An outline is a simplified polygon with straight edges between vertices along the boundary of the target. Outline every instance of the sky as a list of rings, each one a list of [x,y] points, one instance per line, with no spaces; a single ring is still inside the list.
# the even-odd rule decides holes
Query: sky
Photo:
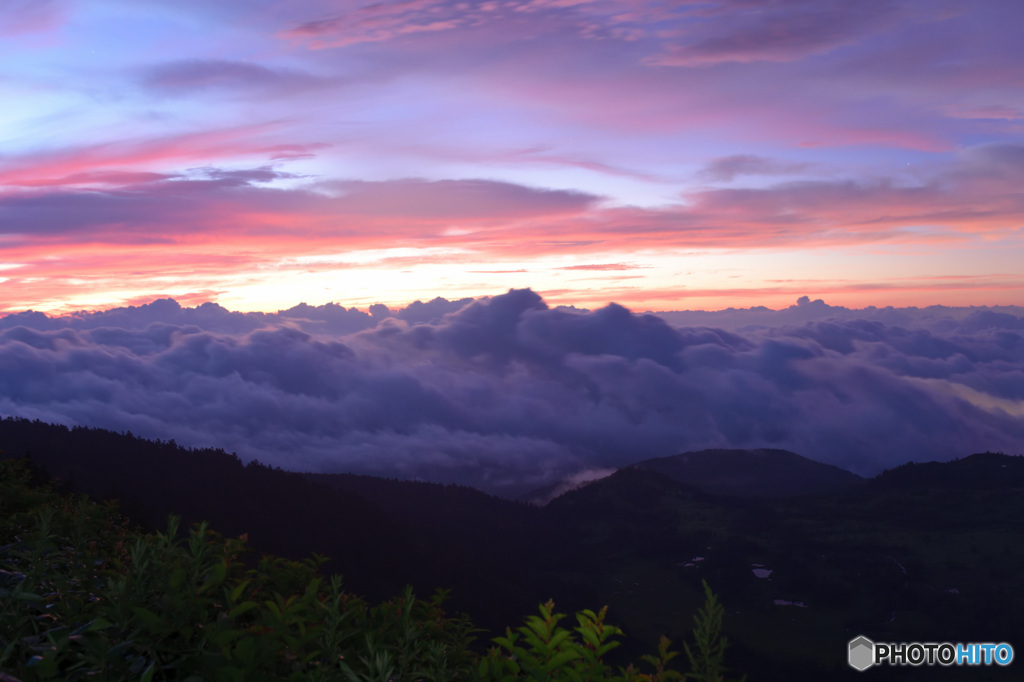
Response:
[[[364,311],[377,302],[398,310],[416,300],[477,298],[530,289],[549,306],[572,305],[601,311],[611,301],[633,310],[714,310],[760,306],[783,310],[804,295],[846,307],[1022,304],[1024,262],[1024,54],[1019,46],[1024,4],[1002,0],[621,0],[403,0],[395,2],[220,0],[4,0],[0,10],[0,312],[102,310],[172,297],[187,307],[213,302],[233,311],[274,311],[332,302]]]

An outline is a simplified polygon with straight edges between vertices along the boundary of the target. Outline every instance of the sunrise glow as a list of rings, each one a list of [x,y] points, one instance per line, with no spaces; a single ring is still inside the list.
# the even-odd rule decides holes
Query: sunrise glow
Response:
[[[1020,304],[1024,273],[1024,62],[1020,57],[1021,5],[1004,2],[843,2],[453,1],[145,2],[55,0],[5,3],[0,15],[0,311],[102,309],[169,296],[190,304],[213,301],[237,310],[276,310],[296,304],[404,305],[419,298],[485,296],[528,286],[552,303],[594,307],[614,301],[641,311],[786,305],[805,295],[850,307]]]

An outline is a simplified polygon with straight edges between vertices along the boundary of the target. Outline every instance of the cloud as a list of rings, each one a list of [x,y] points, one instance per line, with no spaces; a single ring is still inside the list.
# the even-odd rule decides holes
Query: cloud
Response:
[[[77,234],[82,241],[119,240],[126,237],[143,241],[173,242],[178,236],[201,230],[211,236],[211,228],[226,233],[251,230],[254,225],[283,234],[291,233],[290,225],[298,225],[302,231],[320,236],[347,233],[336,228],[338,219],[349,217],[378,223],[378,234],[365,229],[367,222],[356,226],[349,234],[365,232],[361,237],[382,245],[388,242],[386,223],[394,233],[417,233],[427,226],[431,237],[440,222],[447,228],[451,221],[468,221],[479,224],[582,212],[598,198],[581,192],[541,189],[488,180],[446,180],[338,181],[294,189],[265,188],[259,184],[298,177],[266,166],[249,169],[227,170],[215,168],[194,168],[186,175],[104,173],[69,176],[75,185],[85,182],[103,187],[47,189],[0,194],[0,234]],[[110,184],[117,178],[128,182],[119,186]]]
[[[324,143],[311,143],[307,144],[286,144],[274,145],[257,151],[263,153],[269,153],[271,160],[275,161],[308,159],[317,156],[316,152],[330,147],[331,145]]]
[[[945,111],[948,116],[955,118],[978,119],[1015,120],[1024,119],[1024,109],[1014,107],[1006,105],[993,104],[985,106],[954,106],[948,107]]]
[[[63,23],[65,11],[63,0],[6,0],[0,7],[0,36],[16,36],[50,31]]]
[[[358,472],[464,483],[511,495],[589,471],[612,468],[645,458],[710,447],[781,447],[867,475],[908,460],[946,459],[988,449],[1016,452],[1024,432],[1024,316],[999,311],[905,311],[905,327],[878,321],[887,311],[850,311],[807,301],[794,307],[806,320],[728,331],[707,327],[674,327],[657,316],[636,314],[615,304],[593,311],[552,308],[530,290],[515,290],[489,299],[457,302],[438,299],[399,311],[376,310],[373,316],[335,306],[299,306],[273,314],[233,313],[213,304],[187,309],[168,299],[133,308],[54,319],[33,312],[0,318],[0,414],[88,424],[197,445],[214,445],[287,469]]]
[[[146,68],[141,75],[141,83],[146,89],[174,97],[211,90],[269,92],[280,94],[291,93],[311,88],[324,86],[327,82],[308,73],[292,69],[276,69],[253,63],[237,61],[209,59],[193,59],[169,62]]]
[[[898,4],[887,0],[875,0],[850,4],[837,0],[789,0],[785,2],[741,1],[712,3],[700,13],[705,24],[695,40],[686,41],[689,31],[684,29],[679,31],[682,42],[669,46],[665,52],[649,59],[649,63],[668,66],[705,66],[729,62],[744,63],[761,61],[788,62],[823,53],[857,42],[893,24],[900,15]]]
[[[264,156],[276,149],[276,145],[268,145],[263,137],[279,127],[272,123],[254,123],[158,137],[132,138],[67,147],[35,149],[7,157],[0,171],[0,188],[49,186],[56,187],[77,183],[85,174],[98,173],[121,173],[154,173],[153,166],[161,167],[171,164],[201,163],[211,158]],[[127,177],[125,186],[131,186],[131,182]]]
[[[739,176],[748,175],[784,175],[800,173],[808,168],[808,164],[800,163],[784,163],[753,155],[734,155],[715,159],[698,173],[698,177],[709,180],[729,182]]]
[[[944,244],[1013,237],[1024,219],[1024,196],[1018,191],[1024,168],[1020,147],[1009,143],[965,149],[944,171],[921,179],[832,179],[779,182],[762,187],[707,187],[687,192],[677,203],[651,207],[611,206],[594,194],[480,179],[438,180],[411,178],[378,181],[324,180],[299,176],[268,164],[229,168],[193,167],[177,173],[146,172],[133,168],[137,158],[164,153],[162,149],[133,150],[119,167],[111,150],[78,150],[65,160],[51,157],[11,175],[8,187],[0,193],[0,235],[4,236],[4,261],[21,267],[3,272],[8,309],[38,306],[44,301],[63,300],[61,290],[72,284],[84,293],[111,290],[114,281],[154,295],[197,290],[230,290],[240,278],[357,267],[413,267],[427,263],[465,263],[468,271],[494,270],[480,266],[496,258],[508,264],[554,254],[572,255],[570,270],[610,271],[642,268],[644,252],[690,251],[696,248],[753,250],[882,244]],[[968,279],[943,279],[829,282],[809,287],[821,294],[880,288],[911,291],[998,290],[1019,286],[1018,276],[995,273]],[[744,172],[780,172],[786,169],[760,156],[719,158],[706,171],[722,179]],[[646,301],[690,295],[718,296],[765,295],[765,287],[643,290]],[[636,290],[604,288],[600,299],[638,301]],[[280,153],[308,154],[304,145],[253,147]],[[340,258],[353,252],[382,253],[377,263]],[[804,294],[799,285],[785,289]]]
[[[596,202],[597,197],[583,192],[537,189],[509,183],[486,180],[451,180],[429,181],[418,179],[406,179],[383,182],[347,181],[324,185],[339,192],[338,201],[342,213],[452,219],[469,218],[473,219],[514,218],[542,214],[577,213]]]
[[[0,234],[32,234],[38,236],[70,234],[83,241],[131,240],[141,243],[173,242],[177,234],[206,227],[218,219],[217,205],[233,199],[239,210],[245,199],[245,188],[277,179],[295,177],[266,167],[245,170],[193,169],[194,176],[127,173],[78,174],[70,177],[74,184],[84,183],[106,185],[98,188],[23,191],[0,196]]]
[[[375,3],[357,8],[346,13],[301,23],[280,33],[282,38],[308,42],[312,48],[339,47],[360,43],[385,41],[399,36],[423,32],[444,31],[454,28],[464,23],[466,19],[463,13],[442,0],[406,0],[393,3]]]
[[[600,263],[596,264],[584,264],[560,267],[559,270],[566,270],[575,271],[579,270],[592,271],[618,271],[638,269],[644,267],[631,263]]]
[[[577,472],[560,481],[552,487],[545,489],[542,494],[530,496],[530,503],[540,506],[544,506],[554,499],[569,491],[581,488],[615,473],[616,469],[606,468],[602,469],[588,469]]]
[[[965,150],[961,155],[963,160],[959,168],[955,171],[963,177],[985,180],[986,184],[995,182],[1004,185],[1015,185],[1024,179],[1024,144],[1004,143],[983,145]]]

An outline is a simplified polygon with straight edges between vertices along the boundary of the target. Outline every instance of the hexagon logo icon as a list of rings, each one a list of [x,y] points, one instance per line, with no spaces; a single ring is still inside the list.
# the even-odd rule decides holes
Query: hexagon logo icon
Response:
[[[849,642],[848,649],[848,661],[850,666],[859,671],[863,671],[873,665],[874,651],[874,642],[863,636],[859,636]]]

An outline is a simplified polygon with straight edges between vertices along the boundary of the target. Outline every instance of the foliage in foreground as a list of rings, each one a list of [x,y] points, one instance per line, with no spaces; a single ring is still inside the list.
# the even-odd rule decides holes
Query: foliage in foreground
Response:
[[[224,538],[201,523],[183,537],[173,516],[165,532],[144,535],[131,528],[112,505],[55,493],[50,487],[31,485],[32,470],[24,460],[0,460],[0,672],[2,680],[226,680],[339,680],[347,682],[586,680],[650,681],[691,679],[706,682],[723,680],[725,640],[720,635],[722,608],[705,584],[707,603],[695,619],[695,646],[684,645],[691,669],[686,676],[668,666],[677,655],[663,638],[656,655],[642,657],[641,666],[613,667],[605,662],[606,654],[619,645],[622,630],[605,622],[606,609],[576,613],[576,626],[566,630],[550,601],[516,630],[507,629],[483,655],[472,650],[475,629],[466,617],[445,615],[443,590],[426,600],[416,598],[408,587],[403,594],[375,606],[344,590],[338,576],[325,580],[317,574],[323,557],[297,561],[266,557],[250,569],[240,559],[247,550],[245,538]]]

